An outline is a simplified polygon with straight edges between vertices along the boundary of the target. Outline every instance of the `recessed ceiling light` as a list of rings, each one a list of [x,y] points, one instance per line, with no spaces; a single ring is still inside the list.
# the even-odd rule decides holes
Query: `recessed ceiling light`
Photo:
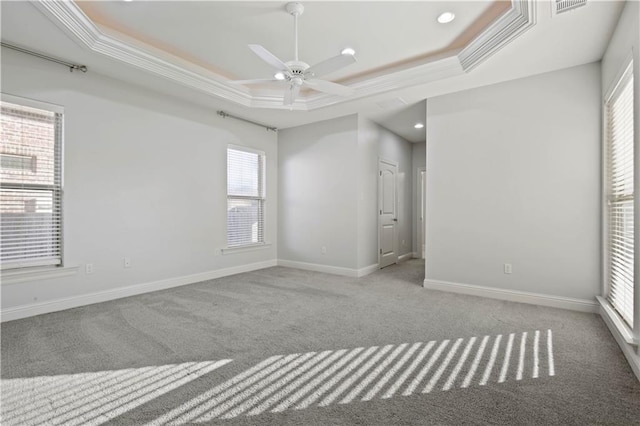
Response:
[[[124,0],[122,1],[129,2],[134,1],[132,0]]]
[[[451,12],[444,12],[438,16],[437,21],[442,24],[448,23],[454,20],[455,18],[455,14]]]
[[[415,127],[413,128],[420,129],[424,128],[424,124],[421,123],[417,123],[413,126]]]
[[[285,78],[285,77],[284,73],[280,72],[279,72],[275,74],[274,77],[277,80],[284,80]]]
[[[354,56],[355,54],[355,50],[352,48],[348,47],[344,49],[341,52],[342,55],[347,55]]]

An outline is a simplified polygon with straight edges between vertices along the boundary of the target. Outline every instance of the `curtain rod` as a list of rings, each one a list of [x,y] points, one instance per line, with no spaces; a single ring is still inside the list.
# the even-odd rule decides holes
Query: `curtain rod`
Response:
[[[275,127],[268,126],[261,123],[256,122],[240,117],[229,114],[221,110],[217,112],[218,115],[224,118],[232,118],[238,120],[258,126],[263,127],[268,131],[278,132],[276,131],[279,130]]]
[[[14,50],[46,60],[60,64],[69,67],[71,73],[75,70],[81,71],[86,74],[88,66],[75,64],[59,59],[48,56],[35,52],[9,44],[4,42],[0,42],[0,46]]]

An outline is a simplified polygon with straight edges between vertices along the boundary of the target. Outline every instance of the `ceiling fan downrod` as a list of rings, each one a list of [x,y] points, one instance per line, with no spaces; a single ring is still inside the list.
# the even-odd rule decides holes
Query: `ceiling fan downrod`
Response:
[[[298,18],[304,11],[304,7],[301,3],[297,2],[288,2],[285,7],[286,11],[294,17],[294,61],[297,62],[299,61],[298,50]]]

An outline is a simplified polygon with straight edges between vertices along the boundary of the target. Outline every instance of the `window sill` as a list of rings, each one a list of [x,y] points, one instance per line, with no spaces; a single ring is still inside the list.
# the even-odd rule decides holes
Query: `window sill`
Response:
[[[617,330],[626,343],[632,345],[637,346],[639,342],[634,338],[632,330],[629,327],[620,317],[618,314],[608,301],[602,297],[596,296],[598,301],[604,314]]]
[[[78,273],[78,266],[67,266],[63,267],[40,267],[26,268],[11,270],[7,270],[0,272],[0,279],[1,285],[8,285],[23,282],[59,278],[74,275]]]
[[[231,254],[240,253],[258,250],[269,248],[271,247],[271,243],[259,243],[261,244],[256,244],[233,247],[229,248],[229,247],[221,249],[223,255]]]

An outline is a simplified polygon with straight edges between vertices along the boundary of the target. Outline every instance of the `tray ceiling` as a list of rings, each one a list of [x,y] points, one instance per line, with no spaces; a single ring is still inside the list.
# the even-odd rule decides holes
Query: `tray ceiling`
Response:
[[[370,2],[365,7],[357,2],[304,2],[305,10],[299,21],[299,46],[301,59],[311,65],[335,55],[348,46],[356,49],[358,62],[343,71],[331,75],[331,79],[345,81],[391,67],[427,59],[435,54],[455,51],[462,48],[500,15],[510,8],[510,2],[481,0],[460,2]],[[256,57],[248,48],[247,44],[261,44],[285,61],[293,58],[293,19],[283,8],[284,2],[151,2],[147,1],[111,2],[76,2],[78,6],[96,25],[140,41],[205,67],[225,77],[236,79],[267,78],[273,75],[272,69]],[[436,22],[438,15],[445,11],[455,12],[456,18],[453,22],[443,25]]]
[[[90,75],[97,74],[108,78],[101,80],[106,85],[112,79],[209,110],[215,118],[216,109],[281,128],[292,127],[356,113],[379,123],[409,140],[425,140],[413,126],[422,113],[411,114],[417,103],[436,96],[593,62],[601,59],[624,4],[620,1],[590,1],[584,6],[556,16],[552,12],[556,0],[502,2],[510,7],[464,48],[446,55],[440,55],[422,64],[411,63],[362,77],[355,76],[358,70],[346,68],[345,75],[328,75],[330,79],[350,78],[347,84],[355,89],[355,96],[348,98],[337,98],[309,91],[291,110],[282,107],[282,94],[259,88],[231,85],[225,76],[164,50],[93,21],[74,2],[0,2],[2,42],[89,66],[89,74],[66,72],[75,85],[90,84]],[[218,5],[245,11],[247,18],[273,14],[281,16],[285,23],[281,31],[285,34],[284,49],[290,49],[294,31],[285,11],[266,12],[277,3],[237,1]],[[415,43],[414,37],[404,36],[403,20],[397,19],[378,29],[381,34],[393,34],[399,45]],[[300,33],[310,30],[314,18],[311,9],[315,2],[305,1],[306,10],[300,21]],[[359,8],[357,21],[366,21],[369,9],[376,1],[353,1],[350,6]],[[355,31],[358,66],[364,61],[363,48],[367,40]],[[109,1],[109,7],[127,8],[140,2]],[[279,38],[267,31],[266,36],[254,41],[274,50],[278,47],[267,44],[267,37]],[[141,3],[172,3],[181,7],[191,2],[185,1],[145,1]],[[300,55],[306,59],[310,47],[304,45],[301,37]],[[382,2],[395,5],[398,11],[411,2]],[[2,55],[8,57],[21,54],[2,48]],[[424,25],[436,26],[435,21],[424,18]],[[245,47],[249,60],[259,60]],[[33,58],[31,66],[46,66]],[[339,7],[343,2],[321,2]],[[11,65],[11,61],[3,61],[3,67]],[[189,50],[185,53],[195,56],[196,51]],[[236,37],[232,29],[227,38]],[[221,68],[218,62],[207,65]],[[443,2],[445,6],[460,2]],[[276,4],[279,10],[286,2]],[[150,13],[146,20],[155,20]],[[204,40],[202,46],[212,42]]]
[[[262,44],[285,61],[292,59],[293,29],[292,21],[282,2],[159,2],[152,1],[66,2],[39,1],[38,7],[70,35],[93,51],[201,91],[247,107],[285,109],[308,111],[462,74],[470,70],[535,24],[535,9],[531,0],[496,1],[466,2],[310,2],[299,22],[301,59],[311,65],[338,53],[347,45],[357,50],[358,63],[328,78],[354,88],[355,95],[347,97],[323,94],[308,90],[292,105],[283,106],[281,90],[263,86],[251,87],[234,84],[232,79],[269,78],[274,72],[248,49],[249,42]],[[449,24],[437,24],[437,16],[445,10],[455,13],[457,19]]]

